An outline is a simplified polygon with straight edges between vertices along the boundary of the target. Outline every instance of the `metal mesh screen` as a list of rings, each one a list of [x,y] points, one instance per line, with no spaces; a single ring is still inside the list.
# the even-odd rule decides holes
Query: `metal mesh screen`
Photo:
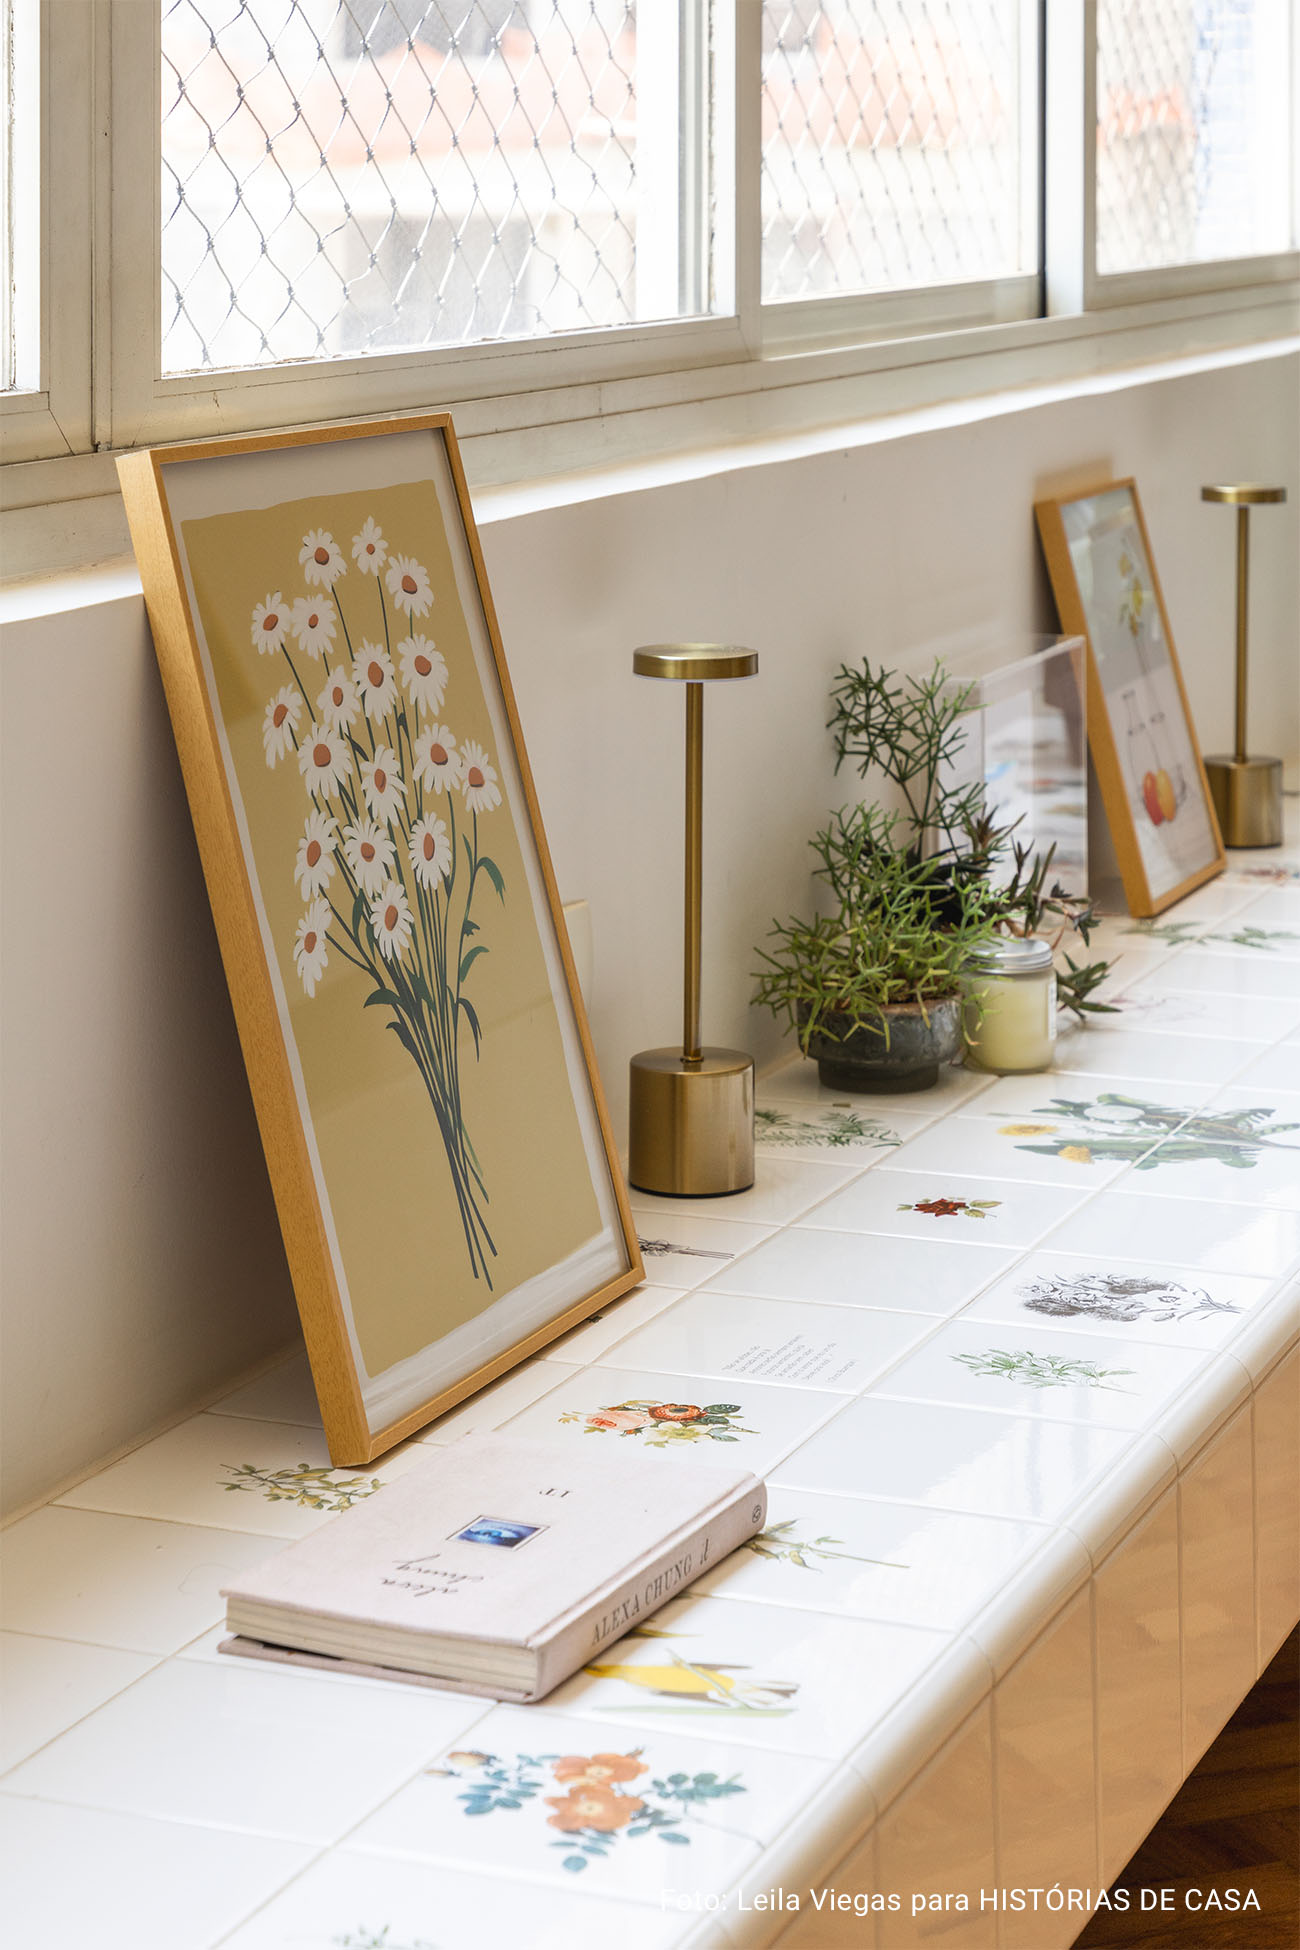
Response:
[[[1026,170],[1036,177],[1037,158],[1021,152],[1021,90],[1035,85],[1034,63],[1021,57],[1022,0],[765,0],[763,66],[762,284],[765,299],[782,300],[990,279],[1032,270]]]
[[[679,241],[677,6],[655,5],[655,26],[638,34],[635,0],[163,0],[163,370],[175,371],[516,338],[679,315],[683,294]],[[655,145],[638,138],[638,121],[661,132]]]
[[[1287,0],[1100,0],[1097,18],[1097,268],[1105,274],[1284,250],[1291,241]]]

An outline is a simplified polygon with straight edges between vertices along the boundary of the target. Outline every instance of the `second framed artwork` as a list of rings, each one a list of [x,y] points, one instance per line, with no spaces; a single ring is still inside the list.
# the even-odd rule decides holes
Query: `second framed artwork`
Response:
[[[1223,870],[1225,858],[1135,484],[1131,479],[1111,483],[1083,496],[1038,501],[1034,510],[1063,629],[1085,636],[1088,644],[1088,740],[1129,907],[1134,916],[1151,917]]]
[[[454,437],[445,415],[210,443],[131,455],[119,463],[124,496],[331,1455],[337,1463],[364,1463],[640,1278],[640,1259],[577,990]]]

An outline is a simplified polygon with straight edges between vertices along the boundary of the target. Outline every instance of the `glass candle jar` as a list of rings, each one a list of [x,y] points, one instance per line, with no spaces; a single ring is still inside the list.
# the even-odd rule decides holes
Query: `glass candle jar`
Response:
[[[964,1026],[968,1062],[980,1069],[1005,1074],[1041,1071],[1052,1065],[1056,1035],[1057,989],[1051,945],[1040,938],[997,937],[974,951],[964,977]]]

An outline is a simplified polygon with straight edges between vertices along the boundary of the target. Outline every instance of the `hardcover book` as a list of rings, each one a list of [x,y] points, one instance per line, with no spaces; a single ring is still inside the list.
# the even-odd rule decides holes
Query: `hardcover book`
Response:
[[[224,1590],[229,1631],[221,1651],[401,1677],[517,1702],[536,1700],[764,1526],[766,1486],[749,1471],[684,1458],[665,1468],[637,1454],[581,1451],[574,1444],[496,1434],[465,1436]]]

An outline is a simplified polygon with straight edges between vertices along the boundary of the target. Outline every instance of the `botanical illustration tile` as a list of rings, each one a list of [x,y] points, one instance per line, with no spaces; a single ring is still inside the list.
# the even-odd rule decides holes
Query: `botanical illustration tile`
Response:
[[[151,1441],[59,1498],[59,1506],[101,1510],[280,1536],[301,1536],[353,1505],[421,1459],[418,1446],[407,1445],[362,1470],[332,1467],[322,1434],[306,1428],[204,1412]]]
[[[587,1321],[553,1343],[548,1351],[554,1359],[583,1364],[600,1358],[607,1350],[671,1306],[682,1297],[682,1289],[646,1284],[612,1301]]]
[[[774,1227],[739,1223],[732,1220],[650,1210],[645,1205],[634,1205],[633,1211],[647,1284],[666,1286],[682,1291],[691,1289],[771,1235]]]
[[[1300,1019],[1300,1001],[1277,998],[1256,998],[1247,1011],[1233,997],[1213,993],[1164,989],[1157,980],[1113,993],[1106,997],[1123,1012],[1117,1019],[1129,1032],[1229,1039],[1239,1043],[1270,1044],[1287,1033]],[[1058,1068],[1075,1069],[1067,1051],[1058,1044]]]
[[[1211,1357],[1203,1350],[1136,1340],[1121,1352],[1111,1341],[1068,1329],[1059,1320],[1051,1333],[1023,1328],[1011,1333],[965,1316],[938,1329],[921,1349],[906,1357],[869,1391],[869,1399],[884,1397],[949,1403],[1136,1430],[1154,1422],[1165,1405]]]
[[[349,1846],[472,1868],[496,1869],[588,1890],[639,1897],[658,1906],[664,1887],[720,1892],[782,1830],[825,1770],[825,1763],[682,1733],[669,1725],[653,1730],[596,1725],[584,1718],[538,1709],[497,1707],[478,1723],[471,1739],[454,1744],[358,1828]]]
[[[994,1594],[1014,1566],[1026,1558],[1048,1534],[1042,1525],[802,1490],[772,1488],[764,1531],[704,1572],[691,1591],[871,1618],[953,1632]]]
[[[687,1374],[705,1374],[752,1383],[782,1383],[855,1394],[930,1328],[929,1323],[906,1313],[726,1294],[706,1287],[662,1314],[618,1346],[619,1363]]]
[[[0,1617],[8,1629],[157,1654],[173,1652],[224,1616],[221,1587],[271,1555],[279,1545],[267,1536],[56,1506],[46,1507],[10,1526],[4,1533]]]
[[[6,1631],[0,1633],[0,1687],[3,1691],[4,1711],[0,1718],[0,1771],[9,1769],[139,1678],[155,1661],[148,1655]]]
[[[147,1816],[264,1832],[295,1841],[325,1843],[337,1838],[487,1709],[483,1700],[394,1685],[342,1688],[301,1669],[264,1667],[229,1657],[222,1665],[182,1660],[166,1660],[6,1776],[5,1789],[49,1800],[67,1800]]]
[[[873,1163],[930,1121],[928,1115],[875,1111],[869,1098],[813,1104],[760,1095],[755,1112],[755,1142],[758,1152],[844,1164]]]
[[[1021,1336],[1030,1329],[1076,1330],[1114,1342],[1218,1348],[1231,1340],[1245,1315],[1269,1293],[1268,1282],[1227,1273],[1158,1266],[1135,1260],[1050,1250],[1032,1254],[971,1304],[959,1318],[1005,1326]]]
[[[510,1418],[561,1380],[571,1364],[550,1359],[553,1351],[549,1347],[545,1358],[536,1357],[507,1372],[502,1378],[477,1392],[420,1431],[416,1440],[425,1444],[444,1444],[471,1433],[485,1433],[500,1427]]]
[[[791,1156],[771,1148],[757,1146],[754,1184],[750,1189],[718,1197],[664,1198],[636,1188],[633,1192],[633,1212],[639,1232],[648,1226],[653,1236],[663,1229],[673,1235],[669,1220],[712,1217],[736,1223],[780,1224],[793,1219],[831,1194],[867,1165],[874,1152],[828,1151],[814,1160]]]
[[[1289,1210],[1153,1195],[1165,1185],[1125,1180],[1123,1187],[1108,1191],[1058,1228],[1044,1242],[1049,1250],[1154,1262],[1165,1269],[1190,1268],[1200,1272],[1227,1272],[1268,1279],[1285,1271],[1300,1255],[1300,1215]]]
[[[884,1164],[826,1203],[802,1223],[899,1235],[934,1242],[1023,1248],[1030,1245],[1090,1195],[1089,1186],[1047,1186],[1024,1180],[947,1173],[942,1176],[899,1168]]]
[[[986,1233],[972,1225],[957,1244],[946,1229],[938,1236],[906,1238],[855,1230],[823,1230],[817,1223],[827,1206],[800,1225],[781,1231],[732,1267],[711,1277],[704,1291],[737,1292],[773,1298],[941,1315],[954,1311],[1012,1262],[1016,1252],[983,1244]]]
[[[1213,1085],[1225,1084],[1250,1057],[1257,1045],[1237,1038],[1173,1034],[1149,1037],[1144,1026],[1130,1026],[1123,1017],[1105,1018],[1063,1041],[1057,1052],[1055,1069],[1062,1074],[1062,1095],[1073,1095],[1073,1086],[1067,1088],[1068,1075],[1093,1076],[1125,1081],[1128,1096],[1158,1095],[1158,1090],[1139,1089],[1138,1085],[1157,1086],[1164,1078]]]
[[[771,1482],[785,1489],[867,1496],[920,1503],[945,1509],[1051,1523],[1108,1468],[1120,1458],[1131,1439],[1125,1431],[936,1404],[904,1402],[872,1397],[851,1403],[771,1472]]]
[[[635,1726],[831,1758],[859,1737],[916,1681],[943,1642],[938,1635],[905,1626],[717,1598],[691,1596],[660,1609],[626,1636],[603,1647],[547,1701],[549,1707],[602,1722],[602,1741]]]
[[[952,1111],[987,1086],[989,1077],[955,1063],[941,1069],[938,1083],[923,1091],[897,1093],[873,1092],[846,1093],[842,1088],[831,1088],[820,1084],[816,1062],[796,1055],[789,1062],[768,1072],[759,1079],[757,1095],[759,1101],[777,1100],[794,1103],[809,1103],[861,1110],[864,1115],[888,1116],[896,1112],[911,1116],[938,1116]]]
[[[586,1888],[557,1887],[486,1873],[473,1874],[393,1856],[338,1848],[318,1861],[222,1943],[222,1950],[494,1950],[516,1945],[518,1950],[580,1950],[583,1943],[618,1945],[620,1950],[670,1950],[693,1925],[693,1920],[672,1909],[599,1897]]]
[[[508,1423],[513,1433],[583,1441],[588,1448],[609,1443],[633,1449],[652,1463],[688,1455],[762,1472],[835,1410],[838,1398],[828,1393],[731,1378],[648,1371],[631,1368],[595,1367],[574,1371],[570,1378]]]
[[[288,1881],[311,1859],[311,1847],[270,1837],[86,1807],[35,1801],[0,1793],[0,1859],[7,1940],[15,1946],[46,1946],[52,1950],[207,1950],[244,1916]]]
[[[211,1412],[317,1428],[321,1426],[320,1410],[305,1350],[299,1349],[288,1359],[254,1380],[241,1386],[211,1405]]]
[[[1278,954],[1240,948],[1201,946],[1182,948],[1151,980],[1157,980],[1162,988],[1197,991],[1212,991],[1241,998],[1242,1002],[1257,998],[1300,997],[1300,962]]]
[[[1217,1102],[1191,1115],[1179,1130],[1151,1153],[1141,1168],[1159,1170],[1162,1195],[1300,1208],[1300,1102],[1279,1108],[1270,1103],[1239,1108]],[[1128,1190],[1127,1178],[1116,1189]]]

